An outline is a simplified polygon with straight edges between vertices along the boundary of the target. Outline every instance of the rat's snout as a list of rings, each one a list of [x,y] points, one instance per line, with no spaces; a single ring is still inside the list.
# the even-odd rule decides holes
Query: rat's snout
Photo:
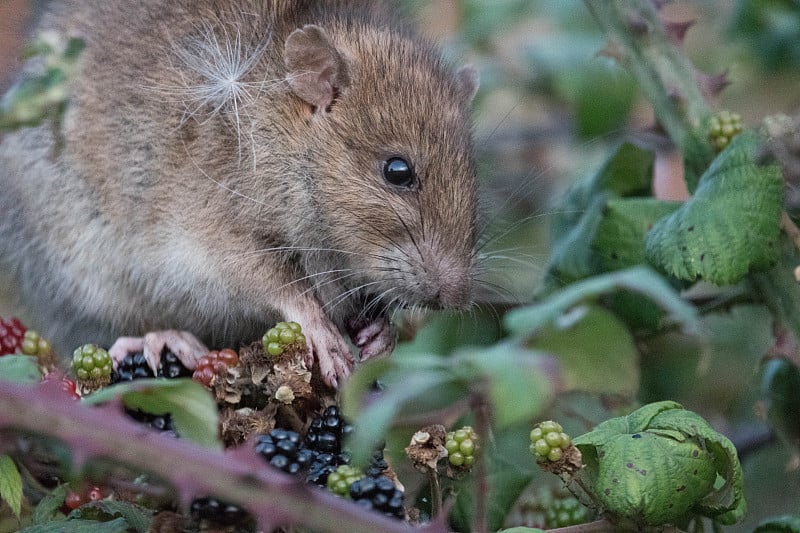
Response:
[[[421,276],[425,277],[420,284],[425,293],[425,304],[433,308],[448,309],[466,309],[471,305],[473,294],[473,278],[471,261],[457,260],[446,258],[432,258],[426,263]]]

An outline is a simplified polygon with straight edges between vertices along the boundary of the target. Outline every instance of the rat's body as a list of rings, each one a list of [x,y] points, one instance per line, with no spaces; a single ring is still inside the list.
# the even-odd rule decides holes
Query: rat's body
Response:
[[[19,131],[4,137],[0,149],[0,259],[17,276],[19,297],[31,308],[36,324],[64,352],[86,342],[111,343],[119,336],[182,329],[217,347],[255,340],[277,319],[300,321],[329,384],[347,373],[352,358],[340,332],[348,329],[367,356],[388,347],[393,340],[386,314],[395,306],[464,307],[471,299],[475,236],[475,190],[468,108],[476,83],[469,68],[452,74],[429,48],[370,2],[231,0],[128,1],[80,0],[57,3],[41,27],[86,39],[81,70],[74,81],[62,131],[65,143],[59,151],[47,126]],[[402,163],[390,184],[385,175],[386,161],[396,158],[413,168],[413,182],[403,182]]]

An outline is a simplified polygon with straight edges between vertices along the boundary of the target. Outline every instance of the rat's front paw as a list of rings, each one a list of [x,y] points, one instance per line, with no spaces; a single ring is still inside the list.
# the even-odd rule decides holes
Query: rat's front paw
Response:
[[[367,319],[353,319],[347,327],[353,342],[360,350],[361,361],[383,355],[389,355],[393,350],[397,342],[397,333],[396,329],[388,317],[383,316]]]
[[[336,327],[328,320],[320,320],[318,321],[307,321],[302,324],[303,331],[309,343],[312,357],[317,361],[323,379],[330,387],[337,388],[340,380],[349,376],[354,363],[354,359],[349,347]]]
[[[194,369],[199,358],[208,352],[207,347],[192,334],[188,332],[175,330],[166,330],[148,333],[143,337],[119,337],[108,351],[115,367],[128,353],[142,351],[150,369],[156,374],[160,363],[161,354],[165,347],[174,353],[185,367],[189,369]]]

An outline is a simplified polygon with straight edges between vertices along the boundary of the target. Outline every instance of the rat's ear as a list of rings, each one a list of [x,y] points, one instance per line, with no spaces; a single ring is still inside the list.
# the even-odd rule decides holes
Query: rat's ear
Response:
[[[301,29],[294,30],[286,39],[284,53],[284,60],[288,69],[286,79],[295,94],[319,110],[325,110],[329,108],[339,93],[349,85],[350,81],[346,62],[330,40],[324,29],[315,25],[306,25]]]
[[[477,70],[472,64],[461,67],[456,73],[456,80],[459,93],[464,101],[469,104],[477,93],[479,85],[479,75]]]

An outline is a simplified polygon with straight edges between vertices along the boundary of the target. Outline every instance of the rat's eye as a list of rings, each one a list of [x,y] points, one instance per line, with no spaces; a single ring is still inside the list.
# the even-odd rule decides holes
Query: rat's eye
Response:
[[[415,177],[414,172],[409,164],[405,159],[398,157],[393,157],[386,161],[383,168],[383,175],[387,182],[393,185],[406,188],[412,187],[415,182]]]

